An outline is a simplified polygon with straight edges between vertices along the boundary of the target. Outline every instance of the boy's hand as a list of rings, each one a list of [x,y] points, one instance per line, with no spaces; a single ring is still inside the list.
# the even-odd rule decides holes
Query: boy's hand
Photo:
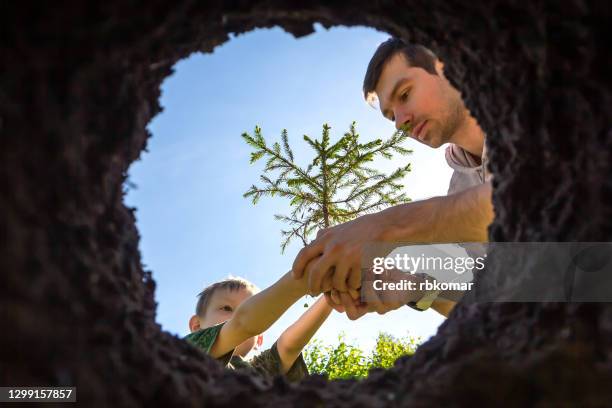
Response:
[[[370,305],[361,302],[358,297],[354,299],[349,292],[340,292],[334,290],[325,293],[325,298],[327,302],[332,308],[341,313],[345,313],[350,320],[355,320],[359,318],[370,311]]]

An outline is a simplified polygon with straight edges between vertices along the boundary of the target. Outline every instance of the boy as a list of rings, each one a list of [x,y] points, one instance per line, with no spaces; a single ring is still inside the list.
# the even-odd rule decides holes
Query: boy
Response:
[[[195,315],[188,321],[191,333],[184,338],[231,369],[248,369],[271,376],[282,374],[290,381],[298,381],[309,374],[301,353],[302,349],[329,315],[332,309],[322,297],[292,325],[284,331],[271,348],[261,353],[248,362],[243,357],[257,345],[261,346],[263,339],[261,333],[268,329],[289,307],[307,293],[307,279],[294,280],[289,271],[273,285],[258,293],[257,287],[242,278],[231,278],[212,284],[200,293]]]

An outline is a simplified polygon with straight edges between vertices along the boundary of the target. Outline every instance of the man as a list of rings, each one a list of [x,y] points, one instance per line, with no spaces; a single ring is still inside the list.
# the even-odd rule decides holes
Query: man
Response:
[[[295,278],[301,277],[305,266],[312,259],[318,257],[310,270],[309,287],[311,294],[328,288],[321,283],[331,281],[334,289],[332,299],[338,310],[345,310],[350,319],[355,319],[368,312],[384,313],[410,301],[414,305],[419,299],[406,298],[404,303],[395,300],[386,302],[384,298],[371,304],[353,302],[347,291],[360,288],[361,282],[361,258],[364,245],[370,242],[487,242],[487,228],[494,216],[491,200],[491,180],[486,168],[485,134],[465,106],[459,93],[444,76],[442,63],[431,51],[419,45],[406,44],[401,39],[391,38],[378,47],[368,66],[363,85],[364,97],[369,101],[378,99],[380,109],[384,117],[395,122],[396,128],[410,132],[414,139],[433,148],[449,143],[446,152],[447,163],[455,170],[446,196],[395,206],[319,232],[317,239],[301,250],[293,264],[293,274]],[[433,309],[447,316],[455,303],[447,300],[433,299],[428,302]],[[432,296],[422,292],[419,296]]]

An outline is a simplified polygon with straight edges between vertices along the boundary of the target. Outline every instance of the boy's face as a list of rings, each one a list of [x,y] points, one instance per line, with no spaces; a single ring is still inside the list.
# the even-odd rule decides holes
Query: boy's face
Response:
[[[439,75],[433,75],[419,67],[413,67],[408,64],[403,54],[397,53],[385,64],[375,90],[378,97],[381,111],[383,115],[390,120],[394,121],[397,129],[408,123],[413,128],[410,132],[411,136],[422,143],[434,148],[453,141],[453,137],[464,121],[466,116],[466,110],[459,93],[448,81],[443,75],[441,63],[436,59],[436,70]]]
[[[203,317],[198,316],[199,320],[199,326],[196,330],[213,326],[231,319],[238,306],[254,294],[247,289],[231,290],[225,288],[221,288],[214,291],[209,300],[206,310]],[[246,340],[236,348],[235,353],[236,354],[244,357],[254,346],[256,342],[261,343],[260,336],[256,336]]]

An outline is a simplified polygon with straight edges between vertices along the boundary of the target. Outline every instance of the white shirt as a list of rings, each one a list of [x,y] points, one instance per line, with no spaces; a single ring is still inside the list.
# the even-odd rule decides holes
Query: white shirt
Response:
[[[462,148],[455,144],[450,144],[446,149],[446,160],[448,164],[454,171],[449,184],[448,195],[459,192],[466,189],[492,180],[492,175],[487,169],[488,159],[486,149],[486,144],[483,144],[483,153],[479,164],[476,157]]]

